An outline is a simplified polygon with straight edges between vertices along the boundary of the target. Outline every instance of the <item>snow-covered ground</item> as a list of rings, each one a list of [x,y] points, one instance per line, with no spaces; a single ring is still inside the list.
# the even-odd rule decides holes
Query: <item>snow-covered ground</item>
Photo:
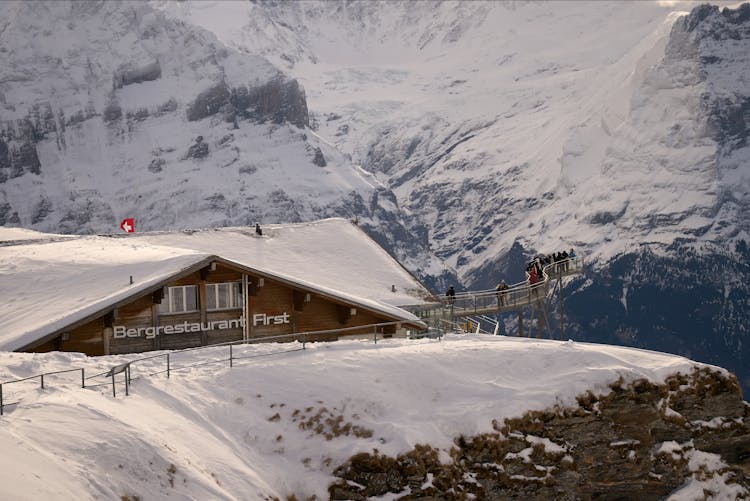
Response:
[[[80,373],[46,377],[44,390],[39,389],[39,379],[4,386],[5,402],[21,399],[20,404],[9,406],[0,421],[0,482],[4,499],[115,499],[138,496],[142,499],[286,499],[291,493],[302,499],[314,493],[325,500],[333,469],[353,454],[377,449],[388,456],[410,450],[415,444],[428,443],[444,451],[451,447],[454,437],[492,431],[492,420],[518,416],[529,410],[576,404],[575,396],[586,392],[607,393],[609,384],[622,377],[626,383],[643,377],[658,383],[675,372],[690,373],[696,363],[682,357],[640,350],[592,344],[477,335],[450,335],[442,340],[352,340],[308,345],[304,351],[297,344],[236,346],[233,356],[269,354],[237,361],[229,368],[227,347],[171,355],[172,376],[146,374],[166,370],[165,356],[133,363],[130,396],[125,397],[121,378],[115,399],[105,377],[91,378],[87,384],[104,383],[96,388],[80,389]],[[84,367],[88,377],[135,356],[90,358],[70,353],[29,354],[0,353],[0,382],[72,367]],[[325,438],[338,418],[340,426],[351,423],[351,434]],[[211,359],[224,361],[183,370],[175,368]],[[299,425],[310,420],[323,426],[318,432]]]

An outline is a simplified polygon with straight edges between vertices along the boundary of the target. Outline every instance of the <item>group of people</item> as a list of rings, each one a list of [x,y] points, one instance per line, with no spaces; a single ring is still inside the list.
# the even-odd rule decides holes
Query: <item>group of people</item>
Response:
[[[526,272],[528,276],[527,282],[530,287],[540,282],[544,268],[550,265],[554,265],[553,272],[567,272],[569,269],[570,260],[576,257],[575,251],[572,247],[569,252],[567,251],[556,252],[548,255],[540,255],[528,263],[526,268]],[[505,295],[509,287],[503,279],[496,287],[498,306],[502,306],[506,304]]]
[[[543,268],[554,264],[553,272],[565,272],[569,270],[570,260],[576,257],[575,251],[572,247],[569,252],[563,251],[554,253],[547,255],[539,255],[527,265],[526,271],[529,275],[529,284],[532,285],[540,280]]]

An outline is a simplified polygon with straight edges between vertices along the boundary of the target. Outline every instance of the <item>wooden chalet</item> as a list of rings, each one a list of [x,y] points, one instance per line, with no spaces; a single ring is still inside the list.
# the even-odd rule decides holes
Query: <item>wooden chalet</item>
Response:
[[[269,226],[261,237],[244,228],[146,234],[124,237],[54,237],[0,243],[0,270],[13,268],[14,272],[0,281],[0,293],[7,299],[0,313],[0,349],[18,351],[72,351],[95,355],[131,353],[165,349],[179,349],[234,341],[249,341],[266,338],[272,341],[295,340],[294,334],[314,332],[307,340],[334,340],[341,336],[373,333],[375,329],[383,335],[396,335],[426,328],[422,321],[399,306],[429,302],[430,294],[416,279],[358,228],[342,218],[311,223]],[[297,255],[302,248],[306,256]]]

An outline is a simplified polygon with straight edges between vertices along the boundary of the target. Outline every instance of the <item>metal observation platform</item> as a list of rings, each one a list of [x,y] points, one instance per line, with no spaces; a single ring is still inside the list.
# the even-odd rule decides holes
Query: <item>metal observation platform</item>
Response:
[[[517,335],[541,338],[545,330],[551,339],[564,339],[564,313],[563,280],[567,277],[581,274],[584,266],[583,257],[577,256],[544,266],[539,282],[531,285],[528,280],[511,285],[504,291],[488,290],[457,292],[454,297],[436,297],[436,303],[405,308],[427,323],[430,329],[429,335],[439,335],[448,330],[462,330],[466,332],[486,332],[498,334],[500,321],[495,318],[500,314],[517,313]],[[551,321],[555,312],[559,319],[556,330]],[[529,311],[528,325],[525,330],[524,311]],[[481,327],[495,324],[491,331]]]

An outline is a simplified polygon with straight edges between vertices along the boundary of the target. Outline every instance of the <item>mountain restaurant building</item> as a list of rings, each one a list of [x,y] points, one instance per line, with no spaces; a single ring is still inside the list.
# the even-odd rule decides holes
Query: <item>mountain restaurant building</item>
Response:
[[[247,228],[228,228],[194,231],[139,234],[128,236],[58,236],[29,232],[20,239],[0,230],[0,271],[0,290],[5,302],[0,313],[0,349],[7,351],[74,351],[94,355],[132,353],[164,349],[180,349],[225,342],[261,339],[288,341],[305,332],[307,340],[333,340],[342,336],[367,334],[400,335],[427,327],[416,317],[401,307],[431,302],[431,293],[359,228],[342,218],[315,222],[265,227],[262,236]]]

